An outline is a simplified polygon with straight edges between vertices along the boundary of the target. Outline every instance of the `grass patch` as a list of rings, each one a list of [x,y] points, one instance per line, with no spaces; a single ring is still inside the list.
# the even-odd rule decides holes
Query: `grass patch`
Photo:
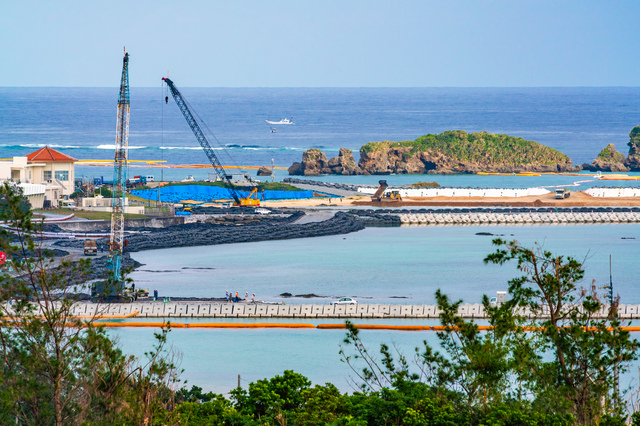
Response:
[[[35,214],[50,213],[59,214],[64,215],[75,214],[76,217],[81,218],[93,220],[111,220],[111,212],[91,211],[85,211],[59,208],[56,209],[49,209],[45,211],[34,211]],[[137,219],[146,218],[147,216],[139,214],[124,214],[125,219]]]

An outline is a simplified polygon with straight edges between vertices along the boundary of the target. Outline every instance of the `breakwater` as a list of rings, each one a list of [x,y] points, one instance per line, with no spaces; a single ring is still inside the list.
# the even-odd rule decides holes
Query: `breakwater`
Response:
[[[77,302],[73,308],[73,316],[86,317],[96,315],[106,318],[119,318],[132,315],[142,318],[300,318],[304,319],[325,318],[356,319],[360,318],[435,319],[439,317],[440,311],[436,305],[367,304],[347,305],[313,304],[290,305],[259,303],[225,303],[221,302],[185,301],[176,302],[170,301],[145,301],[141,302],[104,304],[88,302]],[[486,319],[485,311],[482,303],[460,305],[458,315],[464,318]],[[621,319],[640,319],[640,305],[632,304],[621,304],[617,310]],[[608,306],[604,306],[595,316],[604,319],[608,314]],[[534,314],[526,308],[520,313],[532,319]],[[542,318],[549,314],[543,311]],[[10,310],[8,303],[5,308]]]
[[[502,224],[543,224],[616,223],[640,223],[640,212],[558,212],[552,211],[550,212],[514,213],[506,212],[484,213],[431,213],[399,214],[401,224],[424,225],[444,225],[449,224],[453,225]]]

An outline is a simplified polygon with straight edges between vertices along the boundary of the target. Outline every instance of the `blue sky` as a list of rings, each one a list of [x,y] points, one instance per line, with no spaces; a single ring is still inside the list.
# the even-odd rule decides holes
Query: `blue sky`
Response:
[[[117,85],[124,45],[131,54],[130,77],[132,86],[156,87],[167,72],[184,87],[416,87],[557,86],[640,86],[640,1],[505,0],[379,1],[288,0],[178,1],[43,1],[22,0],[5,2],[0,18],[0,86],[74,86],[103,87]]]

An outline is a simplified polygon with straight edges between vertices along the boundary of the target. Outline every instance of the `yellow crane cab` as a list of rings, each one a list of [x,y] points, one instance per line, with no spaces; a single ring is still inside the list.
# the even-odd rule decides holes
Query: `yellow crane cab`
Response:
[[[240,198],[240,205],[243,206],[260,206],[260,201],[258,198],[257,193],[258,189],[259,188],[255,187],[254,188],[249,195],[245,198]],[[256,196],[253,199],[252,196]]]

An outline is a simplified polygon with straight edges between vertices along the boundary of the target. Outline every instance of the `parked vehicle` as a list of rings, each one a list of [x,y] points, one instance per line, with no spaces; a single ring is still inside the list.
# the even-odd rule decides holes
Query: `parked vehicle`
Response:
[[[570,194],[570,190],[565,188],[559,188],[555,190],[555,199],[564,199],[569,198]]]
[[[351,298],[345,297],[346,298],[342,298],[336,301],[332,301],[331,304],[334,305],[354,305],[358,303],[357,300],[355,300]]]
[[[87,256],[97,256],[97,244],[96,240],[86,239],[84,243],[84,255]]]

